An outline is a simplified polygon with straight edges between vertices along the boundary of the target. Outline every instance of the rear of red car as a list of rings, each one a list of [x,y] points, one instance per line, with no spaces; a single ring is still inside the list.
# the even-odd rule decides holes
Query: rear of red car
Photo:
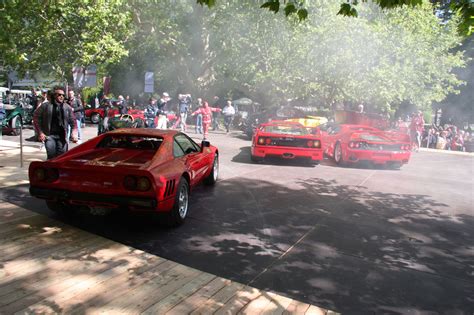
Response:
[[[321,143],[321,136],[310,133],[307,128],[298,123],[288,122],[271,122],[273,123],[263,124],[257,129],[252,141],[251,156],[254,161],[262,160],[267,157],[276,157],[286,159],[304,159],[316,164],[323,159],[323,153]]]
[[[81,146],[86,148],[79,152],[68,152],[65,156],[45,162],[32,162],[29,168],[30,190],[31,195],[48,201],[48,206],[55,205],[65,208],[72,207],[87,207],[92,211],[100,211],[118,209],[137,211],[169,211],[173,205],[171,188],[165,188],[171,184],[150,170],[151,162],[159,147],[162,139],[157,138],[153,140],[148,139],[148,143],[157,143],[155,148],[150,144],[148,149],[143,147],[138,150],[116,147],[93,148],[96,143],[86,143]],[[165,196],[169,190],[169,197]],[[90,150],[86,147],[90,145]]]
[[[381,131],[382,132],[362,133],[353,133],[345,145],[344,155],[343,160],[350,163],[369,162],[376,164],[389,164],[398,167],[409,162],[411,151],[411,147],[409,141],[401,141]]]

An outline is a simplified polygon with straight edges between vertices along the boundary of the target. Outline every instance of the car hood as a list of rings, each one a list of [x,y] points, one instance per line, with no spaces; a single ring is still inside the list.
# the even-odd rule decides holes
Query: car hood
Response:
[[[136,150],[116,148],[99,148],[74,155],[70,160],[64,161],[64,167],[91,166],[112,167],[116,167],[136,169],[147,169],[151,163],[156,152],[153,150]]]

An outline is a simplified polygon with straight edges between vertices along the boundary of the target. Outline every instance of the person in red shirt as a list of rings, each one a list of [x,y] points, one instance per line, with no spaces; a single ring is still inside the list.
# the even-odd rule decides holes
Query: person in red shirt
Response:
[[[412,118],[410,125],[410,131],[412,146],[416,151],[418,151],[421,145],[421,139],[423,132],[425,121],[424,123],[423,115],[421,111],[418,111]]]
[[[221,110],[220,108],[214,107],[210,107],[208,103],[207,102],[203,102],[203,106],[199,108],[191,114],[193,116],[197,114],[201,114],[202,116],[202,122],[204,134],[204,139],[207,139],[209,127],[211,125],[212,119],[212,113],[215,112],[220,112]]]

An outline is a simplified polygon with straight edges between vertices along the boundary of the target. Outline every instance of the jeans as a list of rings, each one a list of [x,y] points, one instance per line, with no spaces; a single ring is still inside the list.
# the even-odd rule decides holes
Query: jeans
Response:
[[[45,147],[47,154],[47,158],[48,160],[58,156],[64,153],[68,150],[68,142],[64,140],[66,139],[61,139],[61,137],[57,135],[50,135],[46,137],[45,143]]]
[[[202,134],[203,132],[202,118],[202,114],[198,114],[196,117],[196,133],[198,133]]]
[[[82,118],[80,119],[75,119],[76,122],[78,135],[78,139],[81,140],[82,138],[82,130],[81,126],[82,122]],[[72,126],[68,125],[67,133],[67,137],[66,139],[68,143],[70,141],[71,133],[71,127]]]
[[[233,115],[226,115],[228,116],[224,116],[224,123],[226,130],[226,132],[229,132],[231,123],[232,123],[233,117]]]
[[[180,113],[180,125],[179,123],[181,131],[184,132],[186,131],[186,124],[187,116],[187,112],[184,112]]]

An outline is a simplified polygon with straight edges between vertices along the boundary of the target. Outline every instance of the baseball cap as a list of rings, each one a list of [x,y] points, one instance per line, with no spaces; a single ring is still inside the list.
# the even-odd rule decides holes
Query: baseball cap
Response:
[[[169,94],[166,92],[164,92],[163,95],[165,97],[169,97]]]

